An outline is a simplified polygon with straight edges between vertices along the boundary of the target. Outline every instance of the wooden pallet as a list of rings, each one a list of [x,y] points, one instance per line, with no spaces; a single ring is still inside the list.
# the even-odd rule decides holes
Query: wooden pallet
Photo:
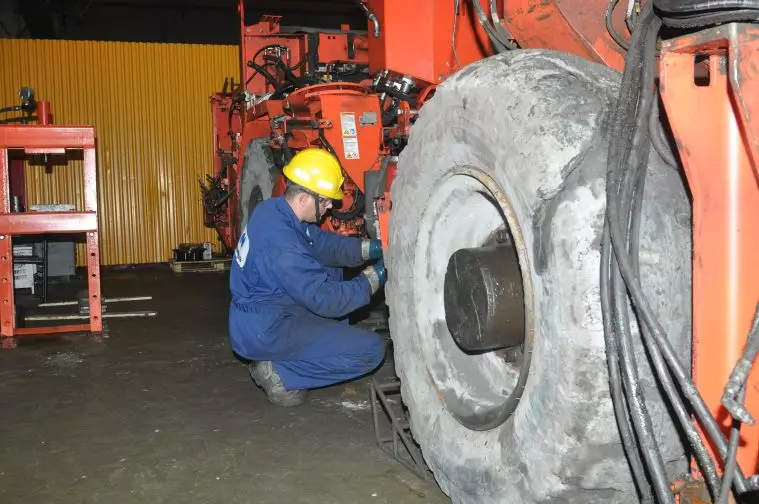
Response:
[[[221,258],[202,261],[171,261],[170,266],[175,273],[190,273],[226,271],[231,269],[231,258]]]

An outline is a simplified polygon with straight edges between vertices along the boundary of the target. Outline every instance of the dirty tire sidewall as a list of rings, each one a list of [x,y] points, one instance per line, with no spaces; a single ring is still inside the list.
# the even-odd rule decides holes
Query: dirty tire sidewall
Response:
[[[609,397],[599,292],[600,244],[605,208],[606,128],[618,88],[618,73],[569,55],[548,51],[515,51],[471,64],[444,83],[423,109],[399,162],[398,174],[392,187],[392,208],[387,262],[390,279],[386,289],[397,371],[402,383],[403,399],[410,410],[412,432],[441,487],[456,503],[527,502],[631,502],[636,498]],[[425,265],[425,222],[434,222],[439,216],[426,216],[437,189],[455,167],[472,167],[487,174],[501,187],[512,207],[527,249],[520,261],[533,286],[534,348],[526,385],[516,410],[501,426],[485,431],[470,430],[459,422],[442,401],[441,387],[456,381],[462,395],[473,392],[460,382],[467,369],[449,367],[433,354],[450,335],[443,321],[420,325],[440,296],[443,285],[431,285],[429,280],[442,265]],[[687,355],[689,326],[689,206],[680,175],[659,165],[649,167],[643,222],[650,235],[642,238],[648,254],[660,258],[642,265],[642,274],[656,279],[643,286],[676,345]],[[641,371],[665,458],[675,471],[687,469],[680,440],[666,414],[649,369],[643,364]],[[474,226],[478,215],[462,210],[460,218]],[[646,360],[640,347],[639,360]]]
[[[244,154],[240,180],[239,205],[240,227],[240,234],[245,228],[249,218],[256,205],[262,201],[271,197],[274,189],[275,179],[278,172],[269,143],[269,138],[255,138],[249,142]]]

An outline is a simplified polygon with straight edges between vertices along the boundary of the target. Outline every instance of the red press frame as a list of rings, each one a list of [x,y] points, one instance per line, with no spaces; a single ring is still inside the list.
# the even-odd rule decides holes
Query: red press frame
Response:
[[[40,336],[68,332],[102,332],[102,320],[98,235],[96,162],[94,127],[88,126],[15,125],[11,126],[0,126],[0,347],[5,348],[14,348],[18,337]],[[84,233],[86,240],[89,298],[89,323],[28,328],[18,328],[16,324],[13,279],[12,236],[17,234]],[[69,150],[83,150],[84,192],[84,211],[72,212],[30,212],[12,213],[10,203],[9,150],[22,151],[26,154],[61,154]]]

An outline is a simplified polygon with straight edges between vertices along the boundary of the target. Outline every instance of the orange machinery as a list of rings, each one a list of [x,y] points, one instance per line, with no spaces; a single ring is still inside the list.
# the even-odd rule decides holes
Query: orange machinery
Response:
[[[339,159],[346,173],[346,198],[340,219],[330,218],[324,226],[346,234],[378,236],[386,242],[390,205],[389,190],[396,163],[419,109],[434,92],[435,86],[466,65],[494,53],[496,48],[480,18],[488,16],[507,48],[548,48],[571,53],[619,70],[624,69],[626,52],[609,32],[625,32],[625,8],[614,8],[619,1],[519,0],[502,1],[430,0],[415,2],[412,16],[405,0],[366,0],[360,5],[369,19],[367,32],[288,32],[277,17],[266,17],[252,26],[241,25],[241,83],[212,97],[216,152],[214,174],[204,188],[207,223],[216,227],[226,247],[233,250],[239,231],[239,182],[246,145],[254,138],[267,138],[280,167],[293,151],[313,145],[331,150]],[[757,184],[759,153],[759,26],[733,23],[698,32],[685,16],[680,36],[661,43],[659,81],[661,96],[692,193],[694,214],[693,325],[693,381],[723,432],[728,433],[732,418],[720,401],[725,382],[743,350],[759,293],[759,270],[753,263],[759,231],[759,191]],[[755,474],[759,457],[759,426],[744,425],[737,459],[745,474]],[[759,413],[759,374],[752,372],[745,389],[748,410]],[[697,55],[709,70],[706,86],[698,81],[705,66],[693,63]],[[639,12],[647,2],[631,1],[629,7]],[[277,180],[272,194],[282,193],[283,183]],[[721,22],[739,19],[728,12]]]

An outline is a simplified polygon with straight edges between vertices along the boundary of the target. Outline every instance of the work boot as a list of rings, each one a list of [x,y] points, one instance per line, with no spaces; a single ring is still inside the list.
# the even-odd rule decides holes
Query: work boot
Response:
[[[276,405],[286,407],[296,406],[302,404],[305,400],[307,394],[307,390],[286,390],[281,378],[274,368],[272,361],[254,361],[249,364],[249,373],[256,384],[265,391],[270,402]]]

